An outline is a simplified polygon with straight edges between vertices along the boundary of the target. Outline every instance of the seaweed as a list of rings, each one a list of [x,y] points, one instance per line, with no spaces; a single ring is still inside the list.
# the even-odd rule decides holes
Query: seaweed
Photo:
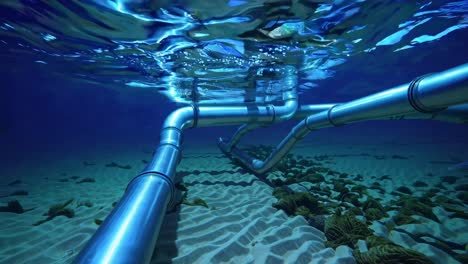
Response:
[[[410,190],[409,188],[405,186],[401,186],[399,187],[395,190],[401,193],[408,194],[412,194],[411,188]]]
[[[408,157],[397,155],[392,155],[392,157],[390,158],[395,159],[408,159]]]
[[[194,198],[192,202],[188,201],[189,200],[184,199],[182,203],[183,204],[191,206],[200,206],[205,207],[209,209],[210,209],[208,205],[203,199],[199,198]]]
[[[326,245],[329,247],[335,248],[341,245],[346,245],[352,248],[354,248],[355,243],[359,240],[364,239],[373,233],[367,226],[367,225],[357,220],[354,214],[348,211],[348,212],[342,215],[340,209],[334,214],[325,221],[325,227],[324,229],[327,240]]]
[[[11,182],[10,182],[6,185],[11,186],[17,185],[22,183],[22,181],[20,180],[15,180]]]
[[[441,177],[440,177],[442,182],[444,182],[450,184],[454,184],[458,179],[458,177],[454,176],[443,176]]]
[[[273,195],[278,198],[278,202],[274,203],[272,206],[277,209],[282,210],[289,216],[301,215],[308,220],[315,215],[319,215],[328,213],[327,209],[320,204],[318,198],[316,198],[309,193],[304,192],[290,193],[286,189],[282,188],[274,188]]]
[[[463,185],[458,185],[453,188],[457,191],[468,191],[468,184],[461,184]]]
[[[416,187],[426,187],[429,185],[426,183],[421,181],[417,181],[413,183],[413,186]]]
[[[466,191],[461,191],[463,192],[460,192],[455,196],[460,200],[465,204],[468,204],[468,192]]]
[[[433,262],[423,254],[411,249],[404,248],[400,246],[389,244],[375,246],[370,248],[368,252],[362,253],[356,250],[353,253],[356,259],[356,262],[362,264],[369,264],[392,263],[401,263],[424,264],[432,264]]]
[[[12,200],[7,203],[7,206],[0,206],[0,212],[8,212],[13,213],[20,214],[24,213],[28,211],[34,210],[36,208],[24,209],[18,200]]]
[[[379,180],[391,180],[391,179],[390,175],[384,175],[380,177]]]
[[[351,192],[356,192],[361,194],[365,194],[369,193],[367,191],[368,187],[365,186],[360,184],[358,184],[354,185],[351,189]]]
[[[76,204],[78,205],[76,206],[77,208],[83,206],[87,207],[89,208],[93,206],[93,203],[90,201],[82,201]]]
[[[87,183],[91,183],[95,182],[95,179],[93,178],[88,178],[90,177],[86,178],[85,178],[77,182],[76,183],[76,184]]]
[[[4,197],[13,196],[25,196],[29,194],[27,191],[23,190],[16,190],[18,191],[14,191],[7,195],[0,196],[0,198]]]
[[[439,222],[438,218],[436,216],[432,211],[433,204],[428,198],[424,197],[418,197],[418,198],[407,195],[401,196],[399,200],[392,204],[400,207],[399,212],[399,216],[401,220],[399,222],[407,223],[411,215],[418,215],[423,216],[432,220]]]
[[[122,169],[129,169],[133,168],[129,165],[121,165],[115,162],[111,162],[111,163],[105,165],[105,167],[114,167]]]
[[[37,226],[49,221],[60,215],[67,216],[65,217],[71,218],[75,216],[75,213],[73,209],[67,208],[67,206],[71,204],[74,200],[75,199],[71,199],[61,204],[56,204],[50,207],[48,211],[45,215],[47,216],[47,218],[43,220],[41,220],[33,224],[33,226]]]

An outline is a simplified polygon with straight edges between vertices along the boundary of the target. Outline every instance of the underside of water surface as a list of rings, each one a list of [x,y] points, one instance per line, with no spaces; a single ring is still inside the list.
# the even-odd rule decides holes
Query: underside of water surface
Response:
[[[197,128],[185,130],[181,142],[181,159],[174,175],[174,203],[166,210],[149,262],[158,263],[468,263],[468,143],[467,112],[457,112],[457,119],[444,119],[439,110],[411,120],[404,120],[406,113],[386,119],[316,128],[309,118],[310,134],[303,138],[268,171],[260,173],[216,147],[219,137],[229,140],[238,128],[233,126],[210,127],[202,115],[205,110],[245,106],[249,113],[259,114],[261,108],[276,121],[268,123],[258,116],[247,121],[259,124],[239,142],[239,151],[266,162],[279,144],[303,118],[292,118],[304,106],[339,105],[404,84],[419,85],[425,77],[468,63],[468,1],[280,0],[214,0],[210,1],[166,0],[3,0],[0,4],[0,148],[0,263],[72,263],[120,201],[130,181],[152,162],[160,133],[163,139],[171,128],[160,131],[171,112],[183,107],[193,107],[195,113],[190,125]],[[297,99],[298,110],[284,118],[272,109]],[[418,109],[418,99],[408,92],[408,104]],[[452,101],[467,103],[466,94],[455,94]],[[228,116],[213,113],[214,120]]]

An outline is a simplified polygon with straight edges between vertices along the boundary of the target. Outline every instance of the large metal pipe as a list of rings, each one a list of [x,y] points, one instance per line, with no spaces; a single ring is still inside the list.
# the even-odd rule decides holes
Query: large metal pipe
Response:
[[[181,158],[180,146],[182,142],[183,130],[189,127],[204,126],[235,125],[252,122],[267,123],[285,120],[293,116],[297,108],[297,100],[295,88],[284,92],[284,105],[280,106],[269,105],[265,106],[254,106],[250,105],[225,107],[215,106],[196,106],[180,108],[168,116],[161,131],[161,140],[152,160],[143,171],[130,182],[124,195],[93,236],[88,242],[75,260],[75,263],[149,263],[154,249],[161,224],[168,206],[174,199],[174,185],[175,169]]]
[[[259,160],[244,153],[233,145],[231,152],[227,154],[237,159],[246,167],[256,173],[263,173],[269,170],[283,158],[297,142],[307,135],[310,131],[326,127],[342,125],[365,120],[419,118],[433,118],[450,106],[468,102],[468,63],[439,73],[421,77],[407,84],[343,104],[333,106],[327,110],[310,116],[299,123],[264,161]],[[464,108],[455,108],[455,112],[448,111],[449,115],[453,116],[457,113],[463,113]],[[225,151],[224,143],[220,138],[219,143],[222,150]],[[444,118],[443,114],[438,117]]]

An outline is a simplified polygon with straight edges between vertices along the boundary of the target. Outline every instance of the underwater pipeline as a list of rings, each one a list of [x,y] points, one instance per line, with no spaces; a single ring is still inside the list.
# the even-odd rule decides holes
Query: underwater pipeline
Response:
[[[153,158],[142,172],[129,183],[124,195],[77,257],[74,263],[149,263],[156,243],[159,230],[167,208],[173,205],[175,192],[174,188],[175,178],[175,170],[181,158],[181,149],[183,130],[192,127],[238,125],[245,123],[252,123],[269,124],[283,121],[291,118],[297,110],[297,95],[295,87],[283,92],[282,97],[284,104],[279,106],[271,105],[260,106],[252,104],[248,104],[236,106],[191,106],[180,108],[169,115],[166,119],[162,129],[160,142]]]
[[[468,123],[468,63],[445,71],[417,78],[411,82],[385,91],[343,104],[330,104],[298,106],[296,88],[289,88],[283,92],[283,105],[261,105],[249,104],[234,106],[200,106],[196,105],[180,108],[168,116],[163,126],[159,145],[152,160],[141,173],[129,183],[124,195],[75,259],[74,263],[149,263],[151,259],[166,209],[175,203],[175,170],[181,158],[181,149],[183,130],[187,128],[230,125],[242,125],[229,141],[219,140],[220,149],[230,157],[237,159],[247,168],[256,173],[262,173],[268,171],[287,154],[294,145],[312,131],[317,129],[368,120],[389,119],[427,118],[453,122]],[[264,162],[249,156],[236,147],[241,138],[250,131],[259,127],[281,122],[292,118],[304,119],[294,127],[286,137]]]

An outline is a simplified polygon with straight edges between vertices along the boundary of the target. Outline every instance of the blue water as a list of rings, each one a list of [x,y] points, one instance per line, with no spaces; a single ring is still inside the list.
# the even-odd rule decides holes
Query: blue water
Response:
[[[5,0],[0,3],[0,65],[1,79],[0,102],[0,154],[2,178],[10,179],[11,174],[35,160],[52,160],[75,153],[97,153],[108,148],[141,150],[142,146],[152,149],[158,142],[159,130],[165,118],[171,111],[195,101],[200,104],[214,103],[240,103],[253,100],[278,102],[277,96],[282,86],[291,81],[286,75],[268,75],[271,69],[294,69],[293,80],[299,91],[301,104],[345,102],[388,89],[428,73],[439,72],[468,62],[468,1],[233,1],[150,1],[100,0],[76,1],[21,1]],[[448,167],[468,160],[468,129],[466,125],[427,120],[403,120],[399,121],[372,121],[315,131],[304,140],[304,144],[327,145],[392,145],[427,146],[427,153],[447,157]],[[187,146],[215,151],[218,136],[228,137],[235,131],[234,127],[196,128],[186,132],[184,141]],[[246,143],[277,144],[298,121],[290,121],[251,133]]]

